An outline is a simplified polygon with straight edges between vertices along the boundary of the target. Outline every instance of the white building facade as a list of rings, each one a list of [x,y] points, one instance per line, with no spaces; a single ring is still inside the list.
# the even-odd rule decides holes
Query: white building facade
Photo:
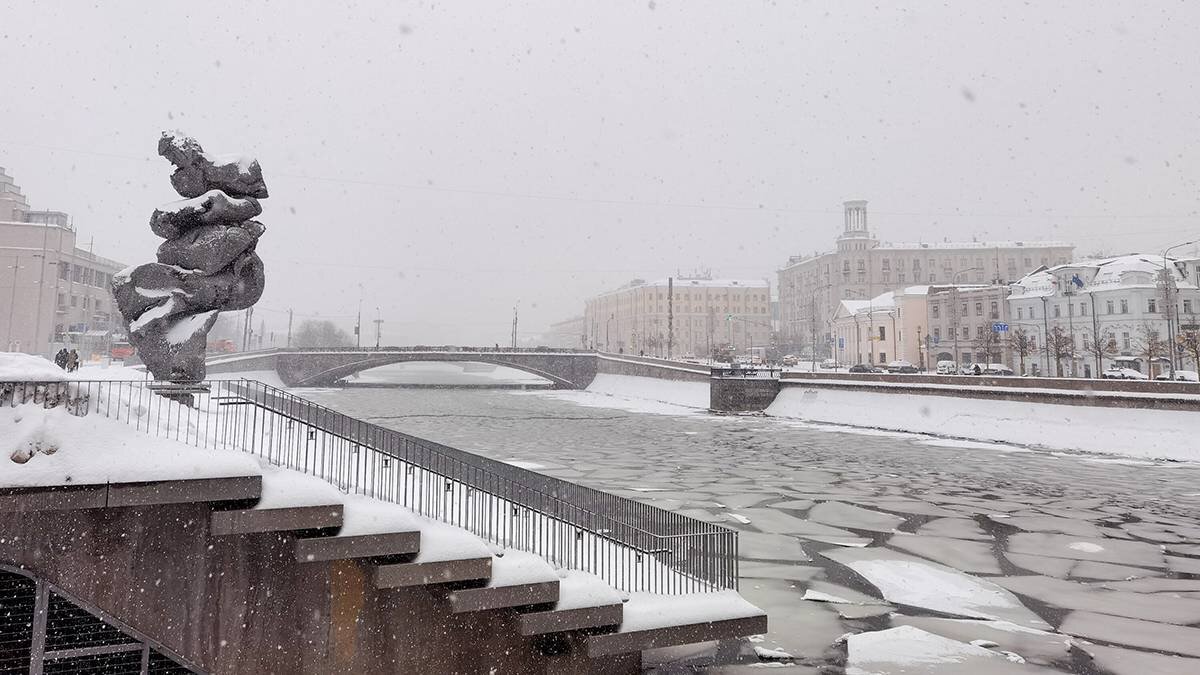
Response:
[[[915,285],[989,284],[1005,286],[1038,268],[1064,264],[1073,258],[1074,247],[1070,243],[1049,241],[941,242],[896,243],[881,242],[868,230],[867,201],[844,202],[844,231],[836,238],[836,251],[792,258],[778,273],[779,329],[785,348],[805,355],[814,345],[819,355],[827,355],[832,318],[841,300],[862,300]]]
[[[589,347],[605,351],[659,356],[708,358],[716,349],[729,345],[739,354],[753,347],[767,347],[771,340],[771,306],[769,282],[765,280],[740,279],[669,278],[652,281],[635,280],[616,290],[588,299],[585,304],[584,327],[586,342]]]
[[[1152,254],[1142,254],[1065,264],[1033,272],[1012,285],[1009,306],[1011,330],[1027,335],[1033,347],[1027,359],[1043,374],[1092,378],[1113,365],[1131,367],[1152,377],[1169,368],[1170,344],[1181,333],[1200,330],[1200,292],[1195,281],[1200,265]],[[1195,364],[1176,347],[1176,368]]]
[[[111,276],[126,266],[122,263],[99,256],[78,246],[76,231],[65,212],[31,210],[24,196],[4,170],[0,167],[0,290],[0,350],[24,352],[49,356],[62,347],[77,349],[83,358],[106,355],[115,337],[123,337],[123,329],[111,290]]]

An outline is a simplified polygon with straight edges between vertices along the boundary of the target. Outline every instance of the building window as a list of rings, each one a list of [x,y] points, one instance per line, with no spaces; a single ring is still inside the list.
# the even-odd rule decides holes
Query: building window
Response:
[[[921,268],[920,260],[914,258],[912,262],[912,270],[915,272],[920,272]]]
[[[898,282],[902,284],[906,282],[906,273],[904,272],[898,272]]]
[[[1131,346],[1130,335],[1128,332],[1122,332],[1122,346],[1124,350],[1129,350]]]
[[[878,340],[882,341],[886,339],[885,330],[885,326],[878,326]]]
[[[857,260],[857,270],[861,272],[865,271],[865,261],[861,260]]]
[[[1121,299],[1120,304],[1121,314],[1128,314],[1128,299]]]
[[[999,319],[998,302],[992,301],[990,304],[990,318],[994,320]]]
[[[1017,319],[1022,321],[1023,317],[1023,308],[1019,307],[1017,309]]]
[[[1192,313],[1192,301],[1189,299],[1185,299],[1183,302],[1183,312],[1188,313]]]
[[[70,306],[73,308],[78,307],[78,296],[74,295],[71,295],[70,300]]]
[[[964,302],[961,305],[961,309],[960,316],[968,316],[969,314],[968,308],[968,304]]]
[[[1031,335],[1029,338],[1030,347],[1031,351],[1037,351],[1037,340],[1036,335]]]
[[[1080,316],[1088,316],[1088,308],[1086,302],[1082,302],[1080,305]]]
[[[976,316],[983,316],[983,302],[976,302],[975,306]]]
[[[1111,300],[1106,300],[1106,313],[1110,315],[1114,313],[1114,302]]]
[[[59,270],[60,279],[66,281],[64,280],[69,280],[71,272],[71,264],[64,262],[60,262],[58,266]]]
[[[934,327],[934,337],[935,341],[940,341],[941,337],[941,334],[940,327]]]
[[[1032,266],[1031,258],[1025,256],[1024,261],[1024,267],[1029,270]]]
[[[1149,298],[1147,304],[1147,309],[1148,313],[1157,313],[1157,303],[1155,298]]]
[[[1028,309],[1030,309],[1029,316],[1030,319],[1035,319],[1036,317],[1036,306],[1032,306]]]
[[[886,258],[882,260],[882,271],[890,271],[890,260]]]
[[[965,340],[970,338],[970,326],[962,326],[962,336]]]
[[[931,306],[931,316],[936,319],[940,317],[940,305],[936,303]]]
[[[929,278],[929,283],[931,284],[936,283],[936,276],[934,273],[930,273]]]
[[[843,272],[849,273],[850,269],[850,262],[851,261],[847,260],[843,262]]]
[[[880,352],[879,355],[879,363],[883,364],[887,362],[887,357],[886,352]]]

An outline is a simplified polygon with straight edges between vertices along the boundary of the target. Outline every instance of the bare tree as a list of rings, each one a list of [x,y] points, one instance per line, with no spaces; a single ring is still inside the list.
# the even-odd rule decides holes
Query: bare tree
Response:
[[[1146,321],[1139,329],[1139,334],[1135,344],[1136,353],[1147,361],[1147,374],[1151,377],[1155,376],[1154,368],[1158,360],[1167,356],[1169,352],[1169,346],[1166,340],[1161,337],[1158,330]]]
[[[1000,333],[993,330],[986,330],[981,332],[974,341],[974,347],[985,354],[985,362],[990,363],[1000,362],[1004,341]],[[993,356],[997,357],[993,360]]]
[[[1059,378],[1063,376],[1062,360],[1073,358],[1075,346],[1074,341],[1074,336],[1060,326],[1056,325],[1051,330],[1044,348],[1054,361],[1056,374]]]
[[[1200,371],[1200,331],[1191,330],[1181,331],[1177,336],[1177,345],[1180,350],[1191,358],[1194,368]]]
[[[1120,352],[1115,334],[1112,330],[1106,329],[1096,335],[1090,346],[1090,351],[1095,355],[1098,369],[1103,367],[1103,359],[1119,355]],[[1100,376],[1099,372],[1095,375]]]
[[[1025,365],[1026,358],[1036,352],[1034,341],[1028,331],[1023,328],[1018,328],[1010,334],[1007,341],[1010,348],[1019,358],[1020,372],[1023,376],[1026,372]]]
[[[338,328],[332,321],[324,320],[305,320],[299,326],[293,337],[293,345],[300,347],[316,348],[337,347],[347,347],[354,345],[354,340],[344,331]]]

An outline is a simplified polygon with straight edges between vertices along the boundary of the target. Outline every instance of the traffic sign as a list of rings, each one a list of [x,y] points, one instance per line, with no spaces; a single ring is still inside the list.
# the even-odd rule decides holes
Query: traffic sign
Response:
[[[1009,328],[1007,323],[992,323],[992,332],[1008,332]]]

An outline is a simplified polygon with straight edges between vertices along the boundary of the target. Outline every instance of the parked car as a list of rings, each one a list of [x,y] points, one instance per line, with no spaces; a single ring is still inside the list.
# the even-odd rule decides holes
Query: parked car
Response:
[[[916,366],[909,362],[901,360],[897,360],[888,363],[886,367],[887,372],[892,373],[917,373],[918,369]]]
[[[1107,379],[1147,380],[1148,376],[1136,370],[1128,368],[1109,368],[1102,373],[1100,377]]]
[[[1012,376],[1015,374],[1013,370],[1004,364],[992,363],[985,364],[982,374],[996,376]]]
[[[849,373],[880,373],[885,372],[883,369],[869,364],[857,364],[849,368]]]
[[[841,366],[839,365],[835,359],[828,358],[830,359],[824,359],[819,366],[823,369],[835,369]]]
[[[956,374],[957,370],[957,365],[955,361],[949,360],[938,361],[936,372],[942,375],[949,375]]]
[[[787,354],[782,357],[781,361],[781,365],[786,367],[790,367],[798,365],[798,359],[795,355],[791,354]]]
[[[1161,381],[1168,381],[1172,380],[1186,382],[1200,382],[1200,375],[1197,371],[1181,370],[1175,370],[1173,379],[1169,372],[1164,372],[1154,379]]]

